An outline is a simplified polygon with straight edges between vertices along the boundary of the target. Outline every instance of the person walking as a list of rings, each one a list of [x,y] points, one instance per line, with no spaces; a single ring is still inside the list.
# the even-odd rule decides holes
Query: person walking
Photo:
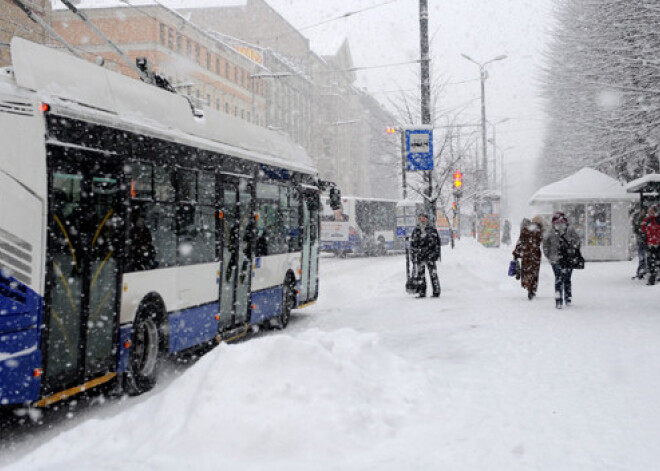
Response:
[[[634,212],[631,217],[637,248],[638,260],[638,264],[635,275],[631,279],[643,279],[647,272],[646,235],[642,230],[642,223],[646,216],[642,208]]]
[[[541,247],[543,240],[543,222],[541,217],[537,215],[530,221],[527,219],[523,219],[520,235],[513,252],[513,256],[516,260],[520,259],[521,275],[521,286],[528,291],[528,299],[531,301],[536,295],[542,256]]]
[[[660,222],[657,217],[657,207],[653,205],[648,208],[647,217],[641,222],[641,228],[646,240],[647,267],[649,272],[649,277],[647,285],[654,285],[659,261],[660,263]]]
[[[562,309],[565,300],[566,306],[570,306],[572,302],[572,286],[571,279],[575,254],[579,251],[581,243],[580,238],[575,230],[569,226],[568,221],[563,212],[556,212],[552,218],[552,227],[543,240],[543,253],[550,262],[555,276],[555,300],[557,309]]]
[[[418,215],[418,221],[411,237],[411,257],[414,265],[416,290],[419,298],[426,297],[426,286],[425,268],[428,268],[433,293],[433,297],[440,297],[440,285],[437,273],[437,267],[436,262],[440,259],[441,251],[440,237],[436,228],[429,224],[427,215],[421,211]]]
[[[505,218],[503,225],[502,238],[501,240],[502,244],[509,246],[511,242],[511,224],[509,220]]]

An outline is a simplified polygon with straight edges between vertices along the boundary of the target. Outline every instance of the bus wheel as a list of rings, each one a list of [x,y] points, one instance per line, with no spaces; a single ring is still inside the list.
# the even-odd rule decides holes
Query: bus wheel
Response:
[[[283,286],[282,305],[282,313],[276,318],[274,327],[280,329],[285,329],[287,326],[290,319],[292,309],[295,306],[296,298],[295,290],[291,279],[287,278]]]
[[[137,395],[148,391],[153,388],[156,382],[158,369],[159,351],[159,330],[157,320],[157,310],[153,307],[147,307],[145,311],[138,316],[134,326],[131,349],[125,384],[127,392],[132,395]]]

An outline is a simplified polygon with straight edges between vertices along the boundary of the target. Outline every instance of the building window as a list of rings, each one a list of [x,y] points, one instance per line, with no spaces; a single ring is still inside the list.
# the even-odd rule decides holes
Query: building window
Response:
[[[229,63],[227,62],[225,62],[225,76],[228,80],[229,76]]]
[[[173,31],[171,28],[168,28],[168,32],[167,45],[169,49],[173,49],[174,32]]]
[[[198,63],[200,63],[200,47],[199,43],[195,43],[195,61]]]
[[[209,70],[211,70],[211,56],[210,52],[207,51],[206,56],[206,68]]]
[[[234,109],[234,116],[238,117],[238,106],[235,106]]]
[[[229,114],[230,112],[230,105],[227,101],[227,103],[225,103],[225,113]]]
[[[191,58],[192,48],[192,43],[188,38],[186,41],[186,53],[187,57]]]
[[[182,46],[183,38],[181,34],[177,32],[176,37],[176,49],[180,54],[182,51]]]
[[[209,94],[207,94],[207,106],[210,106],[211,104],[211,95]]]
[[[216,72],[219,76],[220,72],[220,59],[217,57],[216,56],[215,63]]]
[[[165,31],[166,29],[165,25],[161,23],[159,26],[160,26],[160,43],[164,45],[166,40],[166,35]]]

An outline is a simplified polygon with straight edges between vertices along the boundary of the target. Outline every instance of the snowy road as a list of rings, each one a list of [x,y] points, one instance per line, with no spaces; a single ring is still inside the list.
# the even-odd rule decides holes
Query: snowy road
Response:
[[[321,297],[314,307],[296,312],[287,331],[262,333],[243,343],[216,348],[190,368],[171,376],[154,391],[142,397],[104,403],[39,432],[22,434],[0,452],[1,470],[196,470],[200,469],[283,470],[649,470],[658,468],[660,425],[660,308],[660,289],[630,279],[636,262],[594,263],[574,274],[574,306],[560,311],[554,308],[551,268],[543,264],[538,298],[530,302],[515,280],[505,276],[511,249],[486,249],[465,238],[453,251],[445,247],[440,268],[442,298],[413,299],[404,293],[404,258],[321,260]]]

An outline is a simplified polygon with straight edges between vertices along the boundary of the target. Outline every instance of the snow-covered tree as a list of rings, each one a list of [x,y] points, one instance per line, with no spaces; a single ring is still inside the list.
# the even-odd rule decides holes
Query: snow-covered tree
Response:
[[[552,40],[546,54],[543,88],[550,122],[546,133],[541,171],[543,184],[559,179],[585,166],[591,166],[627,182],[644,174],[660,171],[659,151],[660,121],[660,5],[646,0],[557,0]]]

